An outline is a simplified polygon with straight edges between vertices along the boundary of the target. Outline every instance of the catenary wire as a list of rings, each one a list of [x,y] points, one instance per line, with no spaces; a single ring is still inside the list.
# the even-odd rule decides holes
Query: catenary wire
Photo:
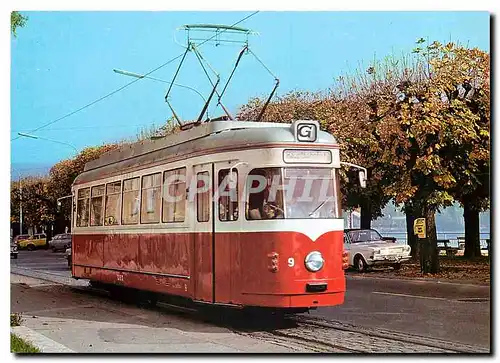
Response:
[[[113,91],[99,98],[94,101],[89,103],[82,107],[63,116],[49,122],[37,128],[29,131],[33,133],[42,129],[48,126],[58,122],[75,114],[99,102],[104,100],[128,87],[133,84],[145,77],[141,77],[136,79]],[[179,55],[168,61],[148,72],[143,75],[147,76],[153,73],[169,64],[182,57],[184,53]],[[260,11],[256,11],[251,14],[238,21],[230,26],[231,27],[237,25],[255,15]],[[211,37],[200,43],[198,46],[200,46],[204,44],[217,36],[217,33]],[[20,138],[22,136],[18,136],[10,140],[13,141]],[[224,30],[220,32],[224,32]]]

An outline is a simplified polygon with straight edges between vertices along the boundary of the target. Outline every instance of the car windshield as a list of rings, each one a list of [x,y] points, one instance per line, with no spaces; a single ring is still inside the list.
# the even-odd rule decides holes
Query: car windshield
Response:
[[[348,233],[352,243],[357,243],[374,241],[378,241],[383,240],[381,236],[377,231],[373,230],[357,230],[355,231],[349,231]]]

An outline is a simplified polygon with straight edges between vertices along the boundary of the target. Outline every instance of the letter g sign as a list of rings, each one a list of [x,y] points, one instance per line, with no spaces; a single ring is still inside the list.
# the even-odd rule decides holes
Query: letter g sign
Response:
[[[301,123],[297,125],[297,131],[296,138],[297,136],[297,141],[306,142],[315,142],[317,137],[317,125],[316,125],[312,123]]]

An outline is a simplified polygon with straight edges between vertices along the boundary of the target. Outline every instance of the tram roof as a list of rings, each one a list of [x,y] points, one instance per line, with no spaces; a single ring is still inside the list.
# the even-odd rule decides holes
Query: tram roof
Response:
[[[254,144],[269,143],[298,143],[294,136],[293,124],[285,123],[238,121],[211,121],[184,131],[155,140],[145,140],[132,144],[123,146],[117,150],[111,151],[85,165],[84,173],[108,166],[116,166],[121,163],[124,169],[136,165],[157,162],[163,159],[167,160],[174,157],[206,149],[223,148],[229,148],[233,146],[250,146]],[[315,143],[337,145],[336,139],[329,133],[319,130]]]

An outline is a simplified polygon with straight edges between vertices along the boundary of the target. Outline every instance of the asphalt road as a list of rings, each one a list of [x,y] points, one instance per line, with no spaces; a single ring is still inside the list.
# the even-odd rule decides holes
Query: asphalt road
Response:
[[[361,275],[349,272],[347,278],[347,291],[344,305],[328,308],[319,308],[311,313],[312,316],[328,320],[339,321],[369,328],[379,328],[450,341],[486,347],[490,347],[490,287],[473,285],[387,279],[371,277],[369,273]],[[11,259],[11,265],[40,271],[69,278],[70,273],[63,253],[54,253],[44,250],[37,251],[21,251],[17,260]]]

